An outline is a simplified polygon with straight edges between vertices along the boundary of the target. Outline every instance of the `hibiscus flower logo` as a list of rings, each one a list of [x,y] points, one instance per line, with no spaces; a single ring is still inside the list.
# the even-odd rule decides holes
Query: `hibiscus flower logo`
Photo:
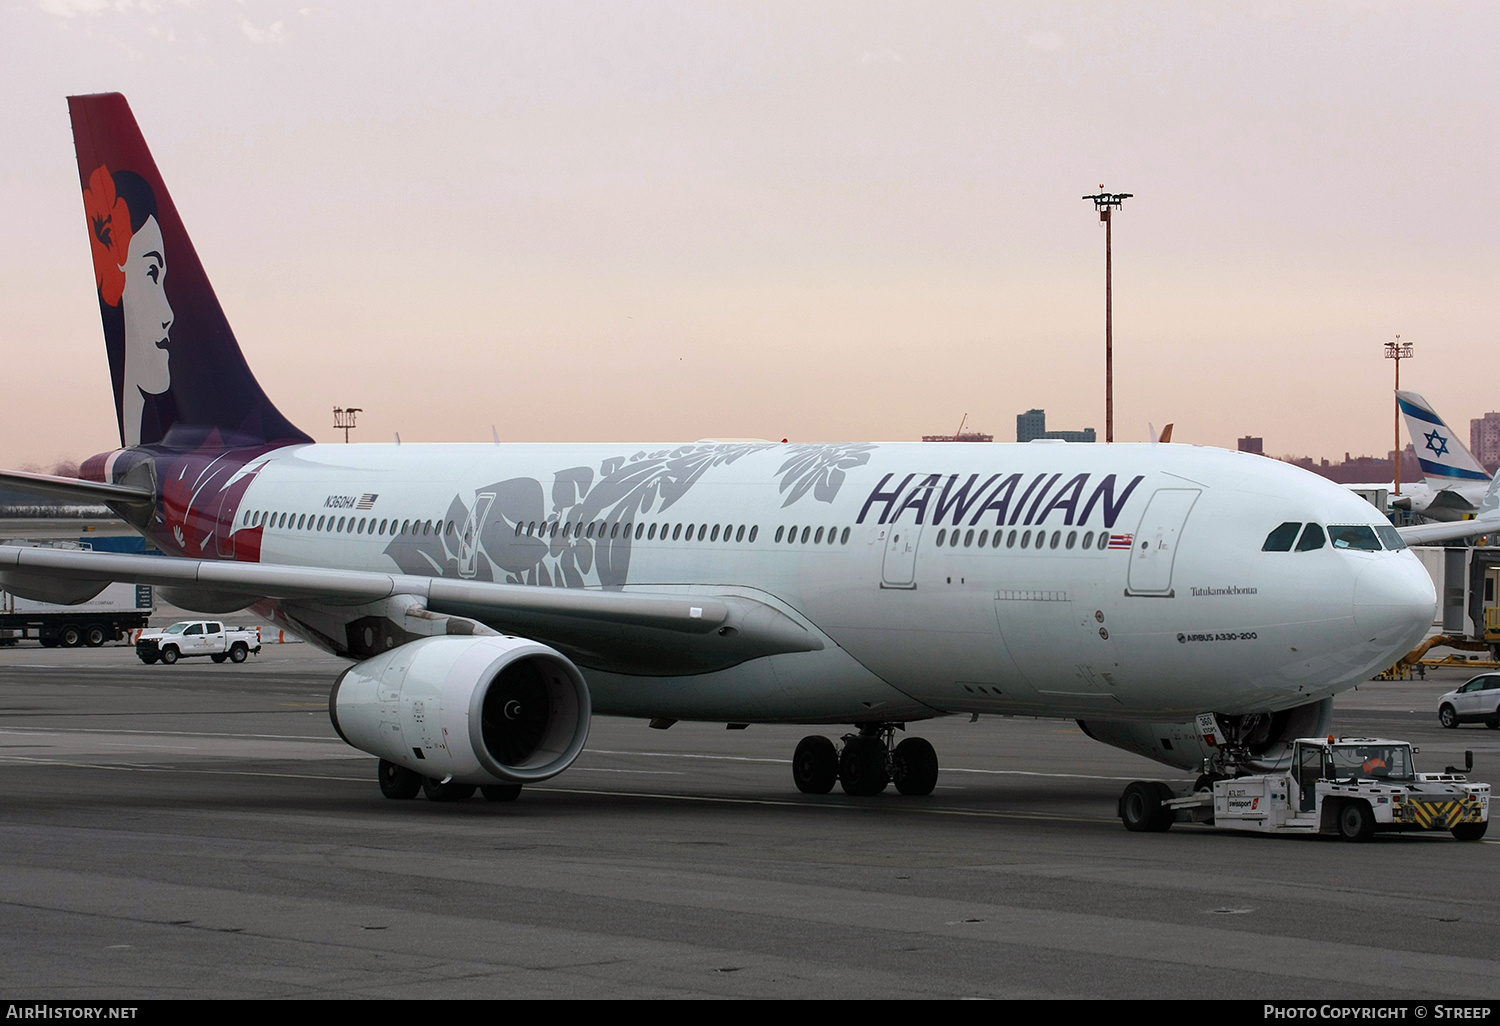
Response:
[[[125,270],[132,233],[129,207],[117,194],[113,177],[107,167],[102,165],[93,172],[83,193],[97,287],[103,300],[110,306],[118,306],[125,284]]]

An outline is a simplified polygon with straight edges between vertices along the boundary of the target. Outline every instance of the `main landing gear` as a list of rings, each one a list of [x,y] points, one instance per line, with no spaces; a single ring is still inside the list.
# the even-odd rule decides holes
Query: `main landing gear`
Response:
[[[836,781],[848,795],[871,796],[882,793],[891,782],[901,794],[916,796],[931,794],[938,775],[938,760],[932,745],[923,738],[908,738],[892,747],[896,724],[862,724],[856,733],[843,736],[841,751],[829,738],[819,735],[807,736],[798,745],[793,756],[793,777],[800,792],[812,794],[828,794]]]
[[[392,799],[412,799],[422,792],[432,801],[445,803],[465,800],[473,796],[477,789],[489,802],[516,801],[522,790],[521,784],[506,784],[477,786],[436,778],[428,778],[403,766],[381,759],[376,773],[383,796]]]

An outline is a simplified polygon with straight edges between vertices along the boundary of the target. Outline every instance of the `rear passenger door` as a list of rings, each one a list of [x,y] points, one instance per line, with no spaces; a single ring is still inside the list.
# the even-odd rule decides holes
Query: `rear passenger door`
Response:
[[[204,623],[192,623],[184,630],[182,638],[182,654],[188,656],[201,654],[205,651],[204,638]]]

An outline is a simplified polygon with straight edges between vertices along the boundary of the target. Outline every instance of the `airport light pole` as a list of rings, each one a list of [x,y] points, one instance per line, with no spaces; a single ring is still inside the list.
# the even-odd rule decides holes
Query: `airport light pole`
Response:
[[[1113,442],[1112,350],[1112,210],[1121,208],[1124,200],[1134,195],[1105,193],[1101,182],[1100,193],[1081,197],[1093,202],[1106,229],[1106,443]]]
[[[346,445],[349,441],[349,431],[357,426],[356,421],[357,414],[362,412],[362,408],[342,408],[335,406],[333,410],[334,416],[334,428],[344,430]]]
[[[1384,344],[1385,357],[1395,361],[1395,389],[1399,393],[1399,377],[1400,361],[1414,357],[1413,344],[1410,340],[1402,343],[1398,334],[1395,339]],[[1394,437],[1393,471],[1394,495],[1399,498],[1401,480],[1400,473],[1402,457],[1400,442],[1400,401],[1398,395],[1394,398],[1395,410],[1393,419]]]

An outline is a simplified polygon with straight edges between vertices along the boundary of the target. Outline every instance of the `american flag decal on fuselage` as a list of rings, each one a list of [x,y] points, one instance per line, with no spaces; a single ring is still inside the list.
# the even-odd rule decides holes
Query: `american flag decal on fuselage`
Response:
[[[378,497],[378,493],[364,493],[357,502],[355,508],[358,510],[368,510],[372,509],[375,502]]]

